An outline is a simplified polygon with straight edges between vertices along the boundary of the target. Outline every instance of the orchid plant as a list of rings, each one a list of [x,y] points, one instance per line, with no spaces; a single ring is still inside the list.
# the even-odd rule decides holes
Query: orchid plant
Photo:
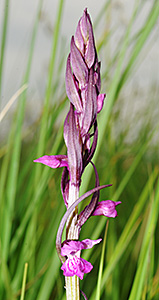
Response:
[[[71,40],[71,49],[67,59],[66,74],[65,80],[66,84],[66,91],[70,104],[70,108],[64,123],[64,138],[67,149],[67,155],[45,155],[33,161],[41,163],[53,168],[64,167],[61,182],[61,189],[65,205],[67,210],[61,221],[57,234],[56,245],[57,252],[62,263],[62,268],[65,278],[67,299],[71,300],[80,299],[79,278],[82,280],[85,273],[89,273],[93,267],[91,263],[81,258],[81,250],[88,249],[101,242],[102,239],[93,240],[87,239],[79,241],[80,232],[82,227],[91,216],[97,216],[102,215],[114,218],[117,216],[116,206],[122,202],[116,202],[109,200],[99,202],[99,191],[104,188],[111,186],[110,184],[100,186],[98,175],[96,168],[92,161],[93,156],[97,145],[98,134],[97,115],[102,109],[105,97],[105,94],[100,94],[101,86],[100,67],[101,65],[98,59],[90,16],[85,8],[82,16],[79,20],[75,34]],[[96,179],[94,188],[83,195],[79,198],[79,191],[82,175],[86,167],[90,162],[94,170]],[[78,204],[92,194],[91,202],[84,208],[82,212],[78,213]],[[66,223],[66,240],[62,242],[62,234]]]

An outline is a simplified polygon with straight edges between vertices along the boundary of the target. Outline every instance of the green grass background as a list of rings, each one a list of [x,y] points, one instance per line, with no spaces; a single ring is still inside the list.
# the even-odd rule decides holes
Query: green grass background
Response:
[[[98,170],[101,184],[113,183],[111,188],[101,191],[100,200],[109,199],[123,202],[118,208],[118,218],[110,219],[108,224],[105,217],[93,217],[86,223],[81,232],[81,238],[103,238],[104,242],[90,250],[83,251],[82,257],[89,260],[94,266],[92,272],[85,276],[81,284],[81,288],[91,300],[97,299],[118,300],[159,299],[159,237],[158,233],[159,225],[158,221],[159,205],[159,184],[158,179],[159,171],[158,131],[159,127],[157,121],[154,123],[153,113],[157,108],[156,104],[159,87],[153,86],[147,98],[149,102],[149,108],[145,111],[141,111],[130,121],[126,122],[122,130],[118,130],[121,126],[121,113],[126,102],[133,99],[124,99],[122,92],[139,67],[151,46],[147,42],[157,24],[159,15],[159,1],[152,1],[152,6],[144,24],[136,33],[132,34],[134,24],[137,17],[143,12],[145,1],[134,1],[134,10],[126,30],[119,41],[114,54],[107,59],[107,65],[102,62],[102,89],[108,93],[106,102],[102,111],[98,117],[99,133],[98,146],[93,160]],[[0,300],[34,300],[65,299],[64,280],[56,252],[55,245],[56,234],[58,226],[65,209],[60,189],[61,169],[56,170],[33,163],[33,159],[45,154],[66,154],[66,149],[63,138],[63,121],[69,105],[66,95],[64,82],[60,81],[61,75],[65,67],[64,62],[68,53],[64,52],[60,34],[60,30],[63,14],[64,1],[59,0],[52,42],[43,106],[39,118],[33,124],[23,127],[26,120],[26,105],[28,97],[27,89],[20,95],[9,132],[5,141],[1,141],[0,156],[0,291]],[[21,85],[29,82],[41,11],[43,2],[39,0],[39,6],[32,31],[30,42],[27,67]],[[5,0],[6,9],[2,25],[0,71],[0,94],[2,85],[7,36],[9,0]],[[99,57],[108,54],[110,39],[114,33],[106,25],[98,39],[96,36]],[[82,194],[90,188],[94,187],[94,179],[91,166],[88,166],[83,177],[80,193]],[[103,18],[107,15],[108,20],[111,16],[111,1],[107,1],[94,24],[95,33]],[[135,138],[131,139],[132,127],[136,132]],[[138,121],[142,120],[141,126],[137,127]],[[57,49],[61,45],[60,56]],[[132,112],[127,110],[128,114]]]

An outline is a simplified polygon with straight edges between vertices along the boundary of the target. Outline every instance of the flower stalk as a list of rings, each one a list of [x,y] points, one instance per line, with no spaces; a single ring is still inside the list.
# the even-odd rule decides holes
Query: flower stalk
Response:
[[[66,291],[66,299],[69,300],[75,300],[75,299],[79,300],[80,298],[80,290],[79,281],[79,277],[78,277],[75,275],[71,277],[65,277]]]
[[[69,277],[65,276],[66,296],[67,300],[73,300],[75,299],[79,300],[80,298],[80,294],[79,279],[80,278],[75,275],[71,277]],[[77,219],[78,215],[78,207],[77,205],[69,216],[66,225],[66,240],[77,240],[78,238],[78,230],[76,226]],[[78,199],[79,195],[79,188],[70,182],[69,185],[69,192],[68,207],[69,207]]]

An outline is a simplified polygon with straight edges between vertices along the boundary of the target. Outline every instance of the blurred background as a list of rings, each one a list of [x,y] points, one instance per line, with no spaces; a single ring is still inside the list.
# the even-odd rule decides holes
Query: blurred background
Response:
[[[1,78],[1,110],[14,93],[18,90],[21,84],[21,79],[25,73],[30,43],[30,38],[38,6],[38,1],[20,1],[9,2],[8,15],[8,21],[4,60],[3,65],[3,78]],[[31,69],[29,78],[28,87],[29,98],[27,101],[27,109],[31,119],[36,119],[39,115],[44,96],[51,49],[52,38],[57,12],[58,4],[58,0],[49,0],[43,2],[38,28]],[[129,81],[124,89],[124,98],[129,98],[128,104],[125,103],[125,108],[122,117],[123,121],[126,117],[126,111],[128,106],[133,115],[136,115],[139,109],[146,111],[150,106],[148,94],[151,92],[152,87],[156,88],[159,77],[159,62],[158,57],[159,39],[159,35],[157,31],[158,21],[143,49],[142,55],[139,59],[139,63]],[[102,71],[106,67],[110,60],[118,50],[119,42],[129,23],[132,14],[135,1],[124,1],[120,0],[112,2],[96,30],[96,41],[99,42],[110,30],[113,34],[109,38],[109,46],[100,53],[100,58],[102,62]],[[80,15],[82,14],[83,8],[88,7],[92,20],[96,20],[105,2],[106,1],[102,0],[97,5],[97,1],[75,1],[65,1],[63,12],[63,16],[60,27],[60,32],[59,43],[64,47],[65,55],[63,66],[63,72],[61,72],[61,79],[64,83],[66,57],[69,50],[69,44]],[[142,11],[135,19],[131,33],[133,37],[142,27],[147,17],[154,1],[147,1],[144,4]],[[3,129],[0,134],[0,139],[4,138],[12,113],[16,105],[14,105],[9,112],[4,121]],[[5,15],[5,1],[1,1],[0,6],[0,18],[1,22],[0,33],[2,37],[3,26],[3,22]],[[130,48],[124,60],[125,65],[129,56]],[[102,89],[108,93],[107,85]],[[36,105],[36,109],[32,106]],[[56,67],[58,70],[58,63]],[[130,120],[130,113],[128,117]]]
[[[55,247],[55,241],[58,225],[65,210],[60,189],[61,169],[54,170],[33,163],[33,159],[46,154],[67,154],[63,138],[63,124],[69,105],[65,90],[65,70],[67,56],[70,50],[70,41],[85,7],[87,7],[92,20],[98,56],[102,63],[102,92],[106,92],[107,96],[103,109],[98,117],[99,131],[98,146],[93,160],[98,170],[101,184],[113,183],[112,189],[101,191],[99,200],[110,199],[123,202],[118,209],[118,218],[109,221],[108,234],[105,249],[102,244],[91,250],[83,252],[82,257],[88,259],[94,266],[93,270],[81,283],[81,287],[90,299],[97,299],[97,290],[100,291],[101,299],[136,299],[159,299],[159,266],[158,261],[159,241],[158,237],[159,189],[158,180],[159,168],[158,164],[159,158],[159,124],[158,120],[159,110],[158,96],[159,92],[159,1],[90,0],[86,1],[58,0],[35,1],[3,0],[0,5],[0,164],[0,299],[22,299],[22,284],[24,264],[28,263],[27,281],[24,288],[25,298],[30,300],[65,299],[64,281]],[[81,233],[81,238],[104,238],[106,218],[94,217],[88,221]],[[83,177],[81,188],[81,194],[95,185],[91,167],[88,166]],[[19,96],[14,94],[22,87],[24,87]],[[103,262],[103,268],[99,273],[99,265]],[[97,283],[97,278],[101,271],[101,277]],[[103,250],[104,256],[100,256]],[[10,101],[11,105],[6,107]]]

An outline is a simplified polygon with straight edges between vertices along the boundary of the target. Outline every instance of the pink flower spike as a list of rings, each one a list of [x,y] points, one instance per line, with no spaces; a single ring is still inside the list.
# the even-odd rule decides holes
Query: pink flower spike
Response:
[[[50,155],[45,155],[33,161],[36,162],[41,163],[48,166],[52,168],[67,167],[68,169],[68,160],[66,155],[54,155],[48,156]]]
[[[86,239],[84,240],[80,242],[81,241],[72,240],[64,241],[64,242],[61,248],[61,255],[63,256],[74,255],[79,251],[80,251],[84,249],[89,249],[91,248],[96,244],[100,243],[102,240],[103,239],[94,240]]]
[[[98,203],[95,210],[92,215],[95,216],[99,215],[103,215],[107,217],[110,217],[115,218],[117,216],[117,212],[115,208],[118,205],[122,203],[120,201],[116,202],[109,200],[107,200],[105,201],[98,202]]]
[[[97,113],[98,113],[102,110],[104,102],[104,101],[106,94],[99,94],[97,98]]]
[[[68,276],[68,277],[76,275],[82,280],[84,275],[84,273],[89,273],[92,269],[93,267],[90,262],[88,262],[85,260],[76,256],[70,256],[64,263],[61,268],[63,271],[64,276]]]

